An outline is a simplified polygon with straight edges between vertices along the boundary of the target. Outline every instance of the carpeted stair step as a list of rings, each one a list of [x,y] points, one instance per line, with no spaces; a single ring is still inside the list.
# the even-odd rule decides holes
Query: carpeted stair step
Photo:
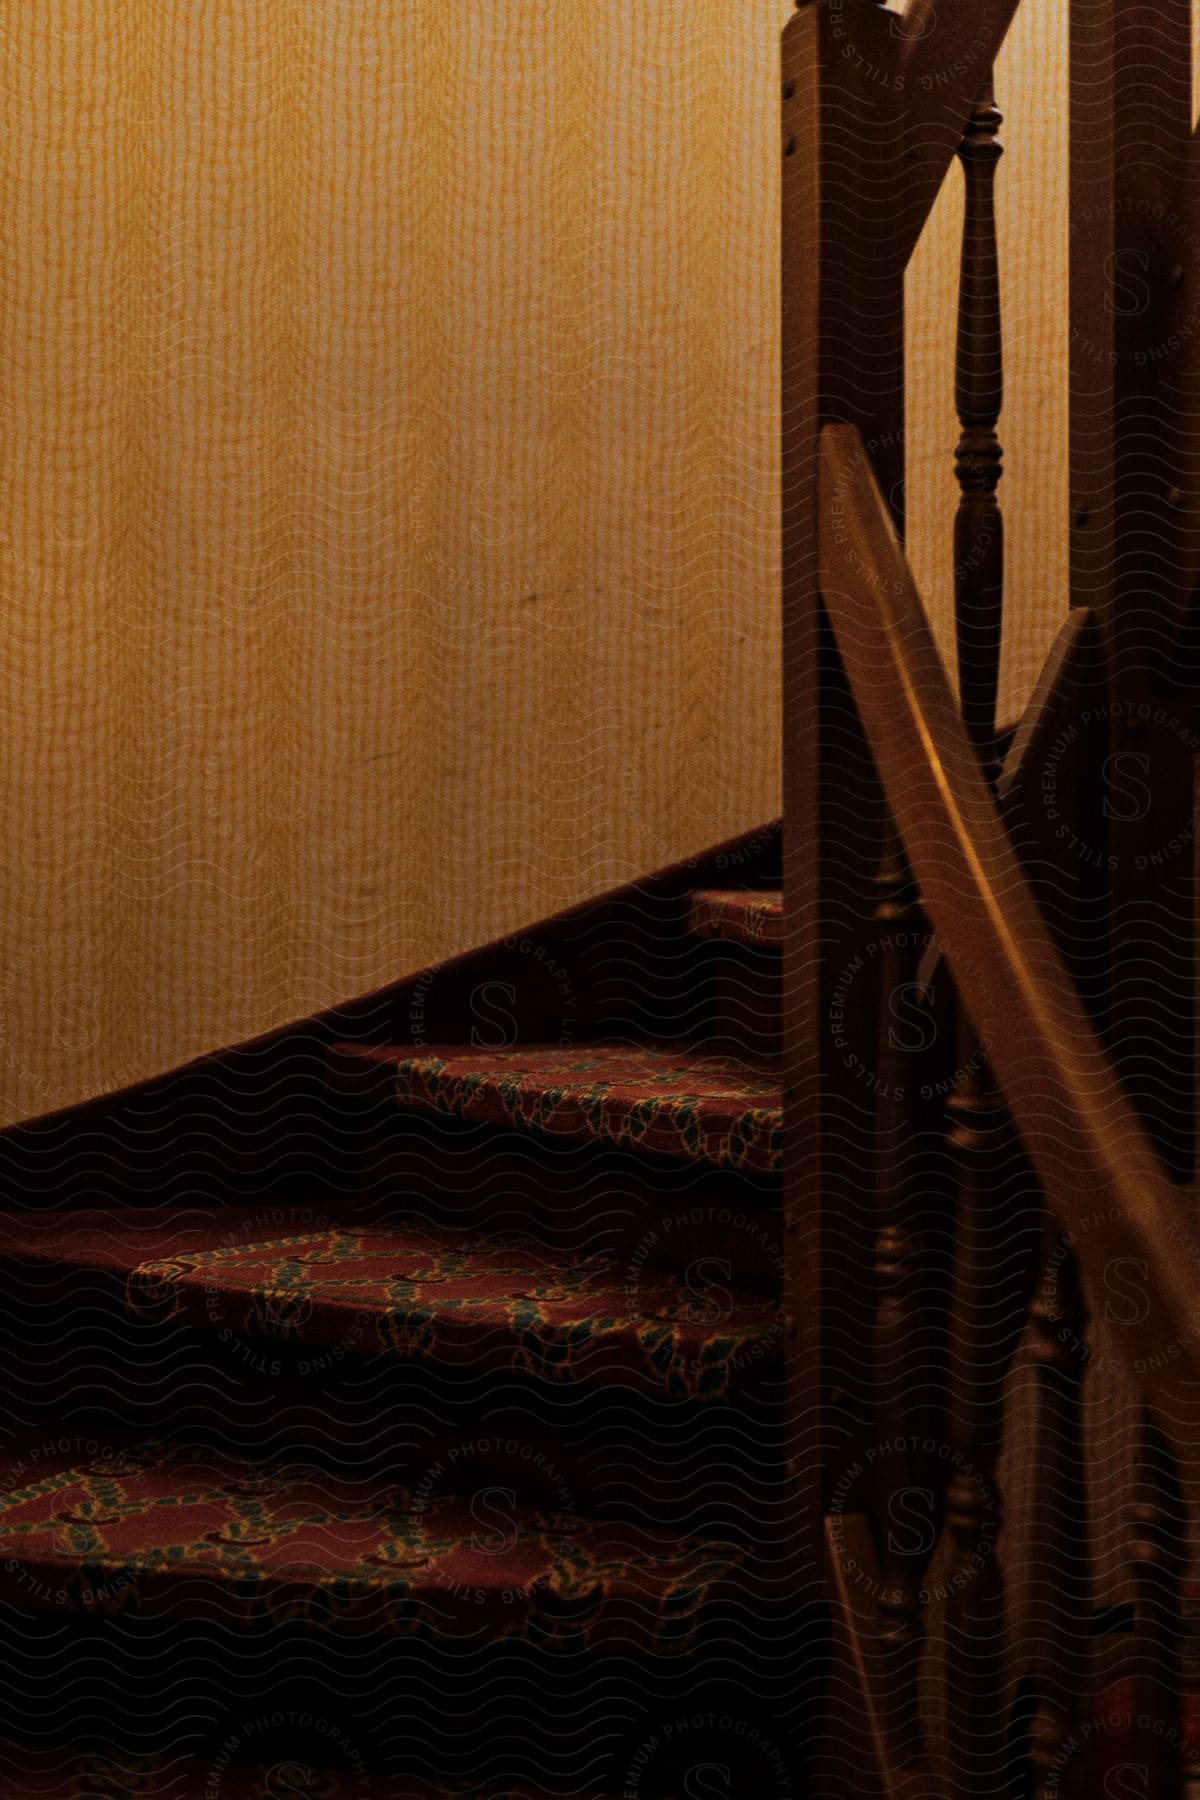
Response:
[[[760,1737],[803,1755],[797,1693],[826,1654],[824,1614],[797,1606],[787,1553],[795,1523],[783,1480],[778,893],[689,891],[684,877],[652,915],[563,922],[551,942],[506,942],[509,974],[492,959],[343,1018],[332,1051],[314,1037],[302,1079],[278,1090],[313,1141],[281,1163],[268,1136],[248,1134],[237,1187],[219,1178],[228,1100],[217,1069],[179,1157],[179,1194],[156,1176],[130,1189],[117,1157],[111,1181],[45,1184],[0,1219],[0,1274],[13,1383],[0,1453],[0,1631],[8,1645],[7,1743],[36,1738],[50,1762],[20,1761],[21,1791],[246,1799],[289,1792],[420,1800],[569,1800],[581,1792],[677,1800],[700,1766],[730,1769],[729,1792],[762,1791]],[[354,1767],[334,1742],[248,1735],[297,1671],[314,1706],[360,1747]],[[514,988],[518,1042],[501,1050],[464,1044],[479,971]],[[313,1212],[286,1190],[310,1163],[320,1177]],[[737,864],[745,882],[777,880],[773,865]],[[695,1738],[700,1693],[713,1743]],[[271,1064],[254,1089],[275,1105]]]
[[[35,1479],[17,1455],[0,1460],[0,1602],[69,1619],[72,1612],[207,1621],[233,1628],[269,1617],[273,1627],[294,1620],[317,1626],[348,1625],[465,1643],[516,1638],[565,1649],[667,1654],[688,1651],[702,1622],[726,1629],[748,1603],[745,1547],[548,1510],[521,1511],[494,1490],[459,1496],[444,1473],[411,1489],[268,1459],[247,1462],[209,1448],[143,1443],[80,1464],[69,1456],[48,1459]]]
[[[773,1062],[704,1052],[680,1045],[578,1046],[525,1045],[491,1050],[460,1046],[433,1047],[416,1053],[404,1046],[337,1044],[330,1049],[334,1077],[361,1095],[424,1114],[521,1129],[736,1170],[776,1173],[782,1164],[782,1080]]]
[[[61,1448],[82,1461],[105,1453],[134,1434],[152,1441],[168,1433],[247,1459],[277,1455],[370,1483],[384,1479],[416,1488],[440,1465],[458,1490],[504,1489],[527,1509],[576,1510],[592,1518],[623,1519],[679,1533],[759,1543],[789,1541],[797,1531],[794,1505],[777,1477],[783,1433],[777,1404],[743,1417],[743,1408],[674,1401],[645,1402],[629,1390],[594,1384],[539,1386],[520,1376],[450,1382],[442,1370],[381,1359],[372,1378],[344,1358],[333,1372],[277,1354],[267,1363],[233,1345],[220,1346],[215,1333],[176,1334],[156,1372],[128,1373],[130,1359],[157,1349],[163,1334],[153,1330],[152,1341],[119,1345],[71,1341],[65,1354],[77,1366],[87,1358],[87,1375],[40,1397],[38,1412],[5,1435],[22,1470],[13,1479],[34,1481]]]
[[[595,1254],[571,1255],[516,1233],[439,1230],[422,1221],[351,1229],[325,1222],[319,1229],[264,1232],[253,1215],[234,1209],[180,1219],[175,1209],[74,1210],[0,1214],[0,1260],[11,1292],[19,1292],[23,1270],[61,1282],[63,1309],[113,1301],[135,1319],[362,1356],[388,1355],[486,1375],[505,1369],[546,1379],[614,1383],[681,1399],[728,1399],[770,1372],[779,1361],[781,1327],[777,1300],[736,1290],[727,1280],[702,1285],[687,1265],[678,1273]]]
[[[704,938],[715,938],[758,947],[774,947],[782,944],[784,919],[781,889],[702,889],[691,895],[688,918],[689,928],[693,935]]]
[[[738,1371],[739,1405],[692,1400],[604,1381],[540,1380],[514,1369],[481,1376],[473,1369],[387,1355],[363,1358],[350,1345],[324,1349],[257,1338],[224,1325],[195,1329],[131,1317],[124,1310],[120,1276],[72,1280],[80,1295],[64,1327],[63,1284],[57,1275],[36,1308],[26,1299],[38,1272],[25,1269],[9,1298],[3,1336],[32,1372],[13,1385],[0,1434],[32,1478],[63,1448],[82,1460],[135,1437],[209,1443],[242,1458],[278,1454],[371,1481],[382,1477],[415,1486],[441,1461],[459,1489],[494,1486],[513,1491],[522,1505],[579,1511],[591,1517],[625,1518],[679,1532],[762,1542],[787,1539],[795,1529],[794,1507],[777,1473],[783,1454],[782,1367],[766,1365],[760,1382]]]
[[[569,1253],[609,1254],[627,1277],[648,1265],[677,1272],[702,1256],[727,1265],[732,1284],[750,1293],[778,1293],[782,1282],[783,1240],[778,1175],[713,1168],[703,1163],[647,1156],[575,1139],[413,1113],[388,1105],[372,1110],[353,1169],[359,1185],[353,1194],[356,1222],[390,1222],[399,1211],[438,1226],[492,1233],[517,1231]]]
[[[86,1755],[0,1747],[0,1794],[30,1800],[158,1800],[575,1800],[563,1792],[551,1796],[528,1787],[480,1788],[389,1776],[357,1767],[324,1767],[311,1761],[304,1747],[283,1751],[268,1763],[233,1760],[221,1746],[201,1755],[126,1756],[118,1752]],[[259,1737],[269,1734],[270,1717],[254,1723]],[[605,1800],[600,1794],[588,1800]]]

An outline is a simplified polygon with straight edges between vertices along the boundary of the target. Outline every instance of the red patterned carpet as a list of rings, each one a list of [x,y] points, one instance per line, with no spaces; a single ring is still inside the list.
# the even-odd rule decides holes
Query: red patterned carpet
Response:
[[[220,1753],[191,1765],[178,1758],[128,1758],[105,1755],[79,1757],[43,1756],[24,1752],[9,1774],[0,1755],[0,1793],[8,1800],[97,1800],[133,1800],[139,1796],[153,1796],[155,1800],[576,1800],[562,1793],[551,1796],[528,1787],[490,1788],[488,1792],[418,1780],[395,1781],[363,1770],[319,1767],[299,1756],[283,1756],[267,1765],[233,1761]],[[615,1800],[615,1796],[592,1794],[577,1800]]]
[[[0,1597],[26,1605],[212,1617],[225,1624],[257,1618],[352,1622],[401,1632],[488,1638],[506,1636],[667,1652],[685,1647],[705,1605],[729,1593],[729,1580],[745,1557],[745,1548],[680,1539],[649,1529],[544,1511],[522,1513],[514,1531],[483,1532],[469,1502],[431,1480],[412,1490],[350,1480],[311,1468],[241,1463],[220,1454],[140,1444],[126,1452],[79,1466],[47,1458],[34,1480],[0,1463]]]
[[[167,1150],[179,1197],[61,1198],[0,1211],[0,1279],[9,1309],[49,1416],[0,1455],[0,1628],[30,1642],[28,1681],[48,1677],[70,1742],[36,1746],[0,1777],[0,1795],[387,1796],[396,1800],[566,1800],[634,1792],[639,1800],[671,1800],[690,1777],[695,1714],[665,1712],[712,1670],[738,1704],[704,1756],[744,1758],[763,1670],[772,1667],[762,1634],[789,1595],[765,1519],[782,1520],[776,1427],[783,1369],[778,1206],[782,1095],[771,1039],[774,967],[763,977],[762,1034],[742,1056],[714,1013],[705,960],[737,944],[775,959],[776,901],[707,892],[675,901],[661,949],[680,998],[655,1004],[690,1020],[675,1036],[626,1029],[613,1042],[473,1047],[469,988],[461,1042],[414,1049],[400,1031],[325,1048],[326,1100],[342,1134],[315,1157],[329,1178],[322,1202],[268,1174],[261,1204],[189,1184],[189,1149]],[[359,1767],[305,1744],[250,1742],[245,1679],[266,1690],[279,1677],[265,1649],[225,1679],[242,1645],[273,1644],[358,1724]],[[403,1179],[366,1174],[365,1145],[395,1128],[411,1162]],[[164,1711],[194,1677],[217,1689],[206,1715],[172,1728]],[[199,1149],[220,1164],[224,1098],[218,1091],[203,1111]],[[140,1701],[99,1710],[90,1695],[110,1657],[117,1690],[136,1683]],[[496,1191],[510,1227],[528,1196],[526,1229],[501,1228],[487,1197]],[[771,1754],[798,1773],[799,1744],[787,1735]],[[457,1772],[440,1787],[419,1772],[457,1758]]]
[[[349,1072],[367,1063],[393,1072],[396,1103],[419,1113],[453,1116],[476,1123],[529,1130],[743,1171],[777,1172],[781,1164],[782,1142],[780,1075],[775,1067],[671,1046],[557,1048],[538,1044],[486,1051],[437,1046],[417,1056],[390,1046],[365,1049],[342,1045],[333,1054]]]
[[[26,1212],[0,1216],[0,1261],[18,1284],[21,1269],[41,1265],[64,1271],[108,1273],[120,1280],[124,1310],[134,1318],[236,1332],[262,1340],[338,1348],[487,1371],[507,1368],[550,1379],[618,1383],[699,1399],[725,1398],[779,1360],[781,1330],[777,1298],[743,1293],[723,1283],[719,1299],[699,1293],[677,1270],[641,1267],[605,1253],[571,1255],[510,1232],[490,1237],[413,1222],[405,1228],[332,1229],[269,1237],[245,1212],[219,1211],[197,1222],[180,1223],[174,1210],[141,1209],[122,1215],[86,1208],[48,1215]]]
[[[703,1036],[622,1044],[406,1047],[402,1042],[339,1042],[326,1053],[332,1104],[349,1107],[354,1152],[339,1180],[345,1199],[322,1211],[277,1182],[263,1207],[186,1189],[179,1201],[27,1204],[0,1212],[0,1278],[15,1334],[49,1319],[49,1346],[32,1385],[66,1369],[64,1427],[0,1454],[0,1622],[41,1621],[53,1650],[32,1652],[56,1678],[64,1621],[110,1632],[120,1682],[131,1630],[196,1634],[217,1666],[248,1633],[299,1632],[306,1673],[334,1642],[359,1647],[373,1669],[382,1642],[418,1654],[379,1716],[412,1703],[438,1728],[437,1690],[464,1656],[543,1656],[522,1707],[488,1696],[487,1662],[469,1678],[463,1724],[490,1773],[436,1784],[388,1764],[387,1748],[330,1767],[312,1742],[263,1747],[245,1732],[175,1752],[136,1732],[136,1707],[103,1749],[41,1745],[0,1759],[0,1796],[144,1795],[219,1800],[322,1794],[332,1800],[677,1800],[711,1769],[732,1771],[725,1794],[768,1800],[805,1791],[802,1748],[752,1722],[784,1619],[802,1680],[812,1661],[773,1531],[788,1529],[774,1425],[784,1372],[778,1216],[782,1094],[775,1052],[782,911],[777,890],[700,890],[686,897],[669,954],[710,1007],[707,1034],[728,1046],[750,1019],[753,1050],[706,1054]],[[507,1729],[539,1768],[563,1723],[587,1719],[614,1668],[628,1669],[628,1736],[597,1750],[581,1726],[578,1783],[560,1768],[553,1784],[496,1775],[490,1733]],[[1131,1693],[1109,1689],[1087,1739],[1100,1783],[1126,1753]],[[100,1442],[81,1453],[71,1395],[84,1380],[92,1409],[109,1350],[125,1361]],[[701,1714],[648,1698],[670,1669],[686,1683],[719,1669],[720,1710]],[[357,1147],[398,1130],[408,1158],[402,1180],[368,1170]],[[126,1426],[142,1355],[156,1430]],[[292,1450],[289,1432],[341,1409],[337,1432]],[[206,1403],[238,1441],[188,1435]],[[529,1229],[488,1227],[493,1192],[511,1221],[527,1198]],[[558,1667],[576,1683],[566,1703],[537,1698]],[[153,1668],[132,1658],[150,1716],[157,1712]],[[1189,1699],[1187,1755],[1200,1764],[1200,1709]],[[352,1712],[362,1670],[336,1689]],[[246,1719],[237,1677],[224,1713]],[[716,1494],[729,1527],[703,1523]],[[472,1681],[490,1712],[473,1718]],[[709,985],[703,957],[724,958]],[[787,1718],[786,1690],[766,1710]]]
[[[784,918],[781,891],[777,889],[743,892],[715,889],[698,890],[693,897],[690,915],[691,928],[699,937],[709,936],[752,945],[776,946],[782,943]]]

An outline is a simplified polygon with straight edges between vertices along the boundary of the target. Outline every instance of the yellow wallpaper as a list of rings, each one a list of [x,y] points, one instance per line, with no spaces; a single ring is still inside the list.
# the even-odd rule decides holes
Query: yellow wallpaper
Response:
[[[771,816],[778,808],[776,43],[790,0],[242,0],[228,8],[196,0],[0,0],[0,783],[9,848],[0,871],[0,1121],[46,1111],[351,995]],[[1057,268],[1047,239],[1006,294],[1014,373],[1005,497],[1025,536],[1013,559],[1020,604],[1039,624],[1057,609],[1057,566],[1035,535],[1055,515],[1060,402],[1044,320],[1058,311]],[[944,346],[924,324],[914,328],[914,552],[924,576],[936,571],[953,504]],[[1057,155],[1062,119],[1040,73],[1058,11],[1028,0],[1020,154],[1010,127],[1005,217],[1039,189],[1038,155]],[[923,317],[944,320],[949,210],[913,282]],[[1012,115],[1019,72],[1010,67],[1001,91]]]

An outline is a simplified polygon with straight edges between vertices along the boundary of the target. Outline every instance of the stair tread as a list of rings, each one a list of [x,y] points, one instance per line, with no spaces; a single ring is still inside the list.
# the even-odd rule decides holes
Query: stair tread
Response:
[[[105,1752],[89,1755],[68,1750],[46,1751],[21,1747],[0,1758],[0,1783],[9,1767],[20,1770],[20,1794],[29,1800],[88,1800],[110,1795],[113,1800],[129,1800],[137,1794],[158,1800],[240,1800],[267,1800],[287,1794],[321,1796],[323,1800],[475,1800],[485,1792],[472,1786],[390,1776],[368,1770],[311,1766],[302,1752],[276,1762],[253,1764],[230,1760],[221,1745],[210,1756],[189,1754],[150,1756]],[[505,1784],[500,1791],[491,1783],[486,1791],[491,1800],[573,1800],[567,1795],[547,1796],[543,1790]],[[589,1800],[605,1800],[603,1795],[592,1795]]]
[[[349,1229],[323,1221],[316,1230],[263,1231],[261,1218],[219,1209],[181,1219],[177,1209],[93,1209],[0,1215],[0,1260],[70,1271],[107,1270],[119,1279],[126,1311],[140,1318],[374,1356],[382,1353],[490,1372],[505,1368],[555,1379],[625,1382],[692,1399],[724,1398],[742,1369],[756,1369],[778,1352],[779,1314],[774,1298],[740,1292],[725,1282],[709,1297],[672,1272],[554,1248],[521,1234],[438,1228],[420,1219]],[[73,1277],[68,1298],[77,1307],[87,1296]]]
[[[689,911],[689,929],[695,936],[720,938],[758,946],[771,946],[782,944],[784,923],[782,889],[720,889],[696,890],[691,897]]]
[[[345,1071],[374,1067],[394,1071],[394,1099],[409,1110],[599,1142],[743,1171],[777,1172],[783,1151],[781,1074],[776,1062],[707,1054],[680,1045],[580,1046],[520,1045],[502,1050],[440,1045],[415,1051],[406,1046],[337,1044],[329,1052],[334,1065]]]
[[[143,1441],[90,1462],[50,1457],[33,1470],[15,1451],[0,1457],[0,1598],[31,1610],[135,1612],[161,1617],[344,1623],[478,1641],[517,1636],[544,1643],[669,1651],[682,1649],[708,1603],[739,1591],[730,1585],[747,1553],[739,1547],[624,1522],[588,1520],[566,1511],[512,1508],[497,1494],[456,1496],[441,1463],[419,1473],[410,1487],[263,1458],[248,1462],[220,1450]]]

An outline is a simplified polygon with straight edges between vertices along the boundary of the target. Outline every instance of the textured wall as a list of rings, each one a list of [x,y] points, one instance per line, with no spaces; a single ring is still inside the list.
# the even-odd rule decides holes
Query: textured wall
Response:
[[[788,0],[238,0],[127,0],[0,3],[0,782],[9,852],[0,869],[0,1120],[39,1113],[335,1001],[771,816],[777,809],[776,62]],[[1007,294],[1014,373],[1006,496],[1025,536],[1013,559],[1019,605],[1044,638],[1056,615],[1058,494],[1057,266],[1047,238]],[[938,602],[953,503],[946,263],[957,256],[951,194],[914,279],[914,555]],[[1022,84],[1021,160],[1010,150],[1005,219],[1041,179],[1029,156],[1058,154],[1063,124],[1042,69],[1057,45],[1051,9],[1030,0],[1026,66],[1001,80],[1010,115]]]
[[[786,7],[713,0],[237,0],[15,2],[0,6],[0,772],[9,852],[0,868],[2,1117],[36,1113],[346,996],[764,818],[777,810],[774,275],[775,41]]]

